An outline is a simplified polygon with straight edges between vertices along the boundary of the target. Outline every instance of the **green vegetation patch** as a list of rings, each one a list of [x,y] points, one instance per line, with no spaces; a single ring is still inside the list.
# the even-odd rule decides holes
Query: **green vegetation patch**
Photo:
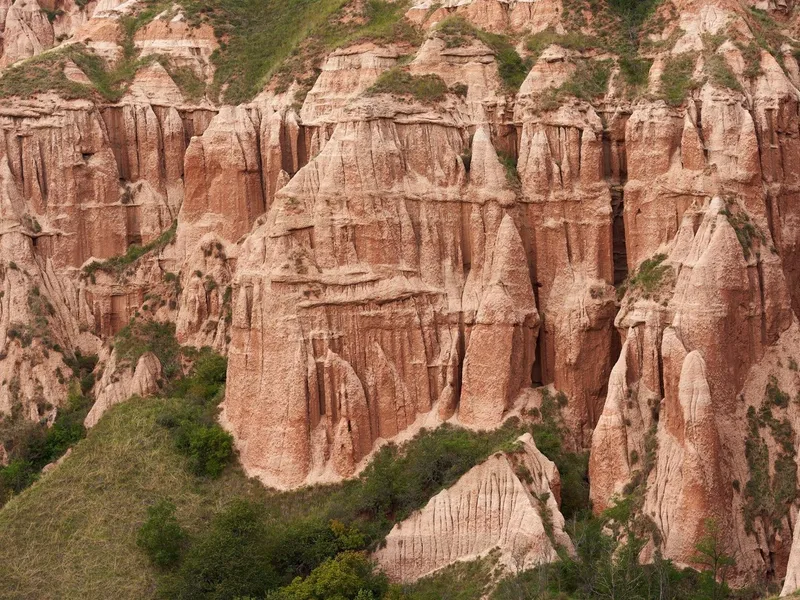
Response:
[[[669,57],[665,62],[663,71],[661,75],[661,94],[664,100],[671,106],[680,106],[684,101],[688,93],[697,85],[692,76],[694,71],[696,58],[694,54],[688,53],[684,53],[679,55]]]
[[[589,102],[606,94],[613,61],[610,59],[596,60],[588,59],[578,59],[575,64],[575,69],[567,81],[558,87],[548,89],[537,98],[537,109],[543,111],[556,110],[562,103],[566,97],[571,96]]]
[[[517,52],[510,38],[504,35],[487,32],[477,28],[460,16],[453,16],[445,18],[438,26],[437,33],[445,42],[447,48],[466,46],[474,39],[478,39],[493,51],[498,67],[498,73],[504,85],[508,91],[514,93],[519,89],[531,68],[532,63],[531,59],[523,60]]]
[[[180,360],[181,349],[175,338],[175,324],[171,322],[162,322],[150,320],[133,320],[115,336],[114,345],[119,366],[127,365],[135,368],[142,355],[151,351],[161,363],[163,376],[168,380],[172,378],[180,372]]]
[[[639,555],[647,540],[636,533],[629,504],[624,500],[598,517],[590,517],[569,522],[567,528],[575,547],[575,554],[571,555],[562,549],[556,562],[509,574],[489,597],[493,600],[517,600],[521,598],[533,598],[547,600],[593,600],[597,598],[632,598],[647,600],[719,599],[728,597],[729,590],[724,581],[725,572],[733,562],[730,556],[724,553],[723,542],[719,537],[704,536],[697,546],[698,559],[709,563],[708,572],[700,573],[691,569],[679,569],[656,550],[647,565],[640,562]]]
[[[134,244],[129,247],[124,255],[113,257],[103,261],[94,260],[83,268],[83,276],[93,279],[97,271],[101,271],[120,275],[129,267],[134,264],[142,257],[151,252],[156,252],[160,251],[168,245],[174,242],[177,226],[177,221],[174,221],[170,228],[162,232],[159,236],[149,243],[143,246]]]
[[[712,83],[718,87],[726,88],[743,93],[743,88],[730,68],[723,56],[718,54],[713,54],[707,58],[704,68],[706,74]]]
[[[728,222],[734,230],[738,240],[742,248],[745,260],[750,259],[755,241],[759,241],[761,245],[765,245],[767,240],[766,236],[752,221],[748,213],[730,200],[726,202],[726,208],[719,212],[727,217]]]
[[[798,496],[797,483],[797,467],[794,456],[794,429],[787,418],[779,419],[773,416],[771,406],[780,407],[783,403],[782,393],[776,382],[770,381],[765,392],[765,402],[758,412],[751,405],[747,412],[748,425],[745,452],[750,478],[744,488],[745,503],[743,510],[745,521],[745,528],[748,533],[754,533],[755,520],[760,520],[771,541],[781,528],[781,522],[788,514],[789,509]],[[770,475],[770,459],[769,448],[761,432],[766,427],[779,448],[773,466],[775,474]]]
[[[669,277],[672,273],[672,267],[663,263],[667,258],[666,254],[660,253],[642,261],[635,273],[631,274],[618,290],[618,298],[628,291],[634,292],[644,298],[651,298],[655,297],[664,284],[668,281]]]
[[[606,94],[612,63],[611,59],[606,60],[593,60],[581,61],[577,63],[575,72],[571,75],[570,79],[563,84],[560,89],[561,92],[587,101]]]
[[[138,529],[147,519],[148,508],[167,498],[176,505],[176,517],[190,536],[207,527],[217,510],[230,504],[234,498],[262,498],[267,495],[259,483],[249,481],[238,468],[227,469],[218,479],[198,478],[185,468],[185,459],[175,451],[169,432],[155,421],[166,408],[184,402],[180,400],[135,399],[111,409],[75,448],[69,458],[35,485],[10,501],[0,513],[0,577],[6,590],[14,590],[14,597],[40,600],[74,598],[154,598],[158,574],[136,543]]]
[[[433,102],[443,100],[448,91],[448,87],[439,75],[431,74],[416,76],[399,68],[393,68],[383,73],[369,89],[367,93],[371,95],[382,94],[390,94],[400,96],[410,96],[422,102]]]
[[[22,98],[29,98],[40,93],[54,92],[67,99],[90,98],[96,93],[92,86],[79,83],[69,80],[64,74],[63,70],[71,53],[63,51],[51,51],[21,62],[7,69],[0,78],[0,98],[7,98],[15,96]]]
[[[29,486],[37,480],[43,467],[61,457],[67,449],[84,437],[85,433],[83,422],[91,406],[91,401],[80,392],[80,385],[74,381],[65,405],[59,408],[54,423],[49,428],[45,419],[38,422],[31,422],[22,412],[21,404],[15,403],[10,414],[0,416],[0,442],[8,453],[9,461],[6,466],[0,466],[0,506]]]
[[[264,597],[267,593],[289,586],[285,593],[305,593],[308,584],[292,583],[297,576],[318,586],[321,573],[351,572],[348,555],[375,547],[395,523],[426,503],[430,497],[494,452],[506,446],[522,432],[517,422],[493,432],[477,433],[449,426],[422,432],[404,446],[386,445],[358,480],[282,493],[266,491],[259,483],[249,480],[235,464],[227,463],[218,475],[198,474],[176,443],[176,429],[184,422],[207,417],[219,401],[224,360],[200,352],[192,375],[168,386],[169,399],[133,399],[110,410],[57,469],[10,502],[0,514],[0,579],[9,582],[19,598],[73,598],[113,596],[117,598],[232,598],[238,596]],[[373,576],[358,567],[356,571],[368,580]]]
[[[318,67],[326,51],[361,40],[385,41],[419,43],[420,32],[402,17],[409,4],[403,1],[367,0],[360,6],[343,0],[188,0],[182,3],[191,24],[209,23],[221,44],[211,57],[216,68],[213,92],[218,93],[225,102],[235,104],[250,100],[264,87],[270,77],[283,68],[284,79],[303,78],[304,73]]]
[[[566,49],[580,52],[584,52],[594,49],[601,49],[605,47],[603,41],[593,36],[587,35],[580,32],[568,32],[564,34],[559,34],[551,27],[540,32],[530,35],[526,40],[526,48],[530,54],[533,61],[535,62],[546,48],[554,44]]]
[[[496,565],[496,557],[491,554],[476,560],[468,562],[459,562],[437,571],[435,575],[425,577],[412,584],[403,587],[403,598],[410,600],[440,600],[444,598],[451,600],[480,600],[488,592],[493,580],[493,571]]]
[[[560,410],[568,403],[568,398],[561,392],[554,395],[546,388],[542,388],[542,406],[531,415],[540,421],[532,427],[532,434],[537,447],[541,452],[556,464],[562,481],[561,512],[567,520],[587,511],[589,507],[588,452],[574,453],[564,449],[564,440],[569,432]]]

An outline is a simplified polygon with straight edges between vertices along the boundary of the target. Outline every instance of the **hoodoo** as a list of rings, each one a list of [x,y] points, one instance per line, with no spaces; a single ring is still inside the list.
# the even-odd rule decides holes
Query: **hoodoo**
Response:
[[[467,0],[452,1],[361,0],[0,0],[0,598],[231,598],[385,600],[433,598],[723,598],[744,587],[757,597],[800,592],[798,444],[800,429],[800,11],[793,0]]]

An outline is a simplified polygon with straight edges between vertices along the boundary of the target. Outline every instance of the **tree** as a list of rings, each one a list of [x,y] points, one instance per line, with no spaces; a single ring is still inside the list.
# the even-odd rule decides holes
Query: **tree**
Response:
[[[336,558],[327,560],[318,567],[306,578],[297,577],[291,584],[268,596],[269,600],[378,600],[383,599],[389,588],[387,578],[382,574],[375,571],[373,563],[361,552],[348,551],[339,554]]]
[[[729,592],[726,580],[728,570],[736,564],[734,557],[725,553],[723,535],[716,519],[711,518],[704,520],[704,535],[695,546],[696,554],[692,559],[693,563],[698,565],[703,571],[704,576],[701,580],[702,590],[706,597],[715,600],[727,597]]]
[[[144,550],[154,565],[161,568],[167,568],[176,564],[180,558],[186,537],[175,516],[176,505],[168,501],[163,500],[148,509],[148,519],[139,530],[137,536],[137,545]]]

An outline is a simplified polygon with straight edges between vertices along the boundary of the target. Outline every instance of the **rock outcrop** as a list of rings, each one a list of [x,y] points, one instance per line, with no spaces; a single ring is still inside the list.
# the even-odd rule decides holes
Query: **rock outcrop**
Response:
[[[134,366],[120,361],[117,356],[116,352],[112,352],[106,365],[101,378],[97,383],[95,401],[84,422],[85,427],[93,427],[108,409],[127,400],[132,396],[147,397],[158,391],[162,370],[160,360],[151,352],[146,352],[140,357]]]
[[[49,420],[66,397],[77,352],[107,356],[87,424],[129,395],[157,393],[162,367],[151,353],[132,365],[117,365],[109,343],[133,318],[173,323],[180,344],[211,347],[230,358],[221,421],[233,435],[245,471],[281,489],[355,476],[380,444],[447,421],[477,429],[494,429],[511,415],[527,415],[534,387],[563,391],[564,450],[588,451],[591,495],[597,513],[628,495],[651,536],[641,560],[660,555],[690,567],[695,547],[711,517],[728,533],[726,551],[736,555],[733,583],[785,579],[784,593],[797,587],[799,497],[790,474],[796,466],[797,405],[784,399],[797,394],[799,269],[800,69],[795,54],[798,19],[783,3],[759,2],[763,15],[734,0],[664,0],[641,30],[639,78],[605,40],[617,17],[571,3],[471,0],[419,4],[408,9],[404,26],[413,34],[329,48],[319,40],[303,43],[253,101],[230,107],[217,102],[231,70],[218,69],[231,40],[177,5],[151,16],[135,2],[0,1],[0,67],[57,64],[53,90],[12,95],[14,79],[5,79],[0,117],[0,411]],[[380,559],[392,575],[405,581],[496,547],[526,565],[553,558],[553,540],[543,532],[540,508],[558,516],[552,467],[526,440],[523,453],[491,457],[392,533]],[[74,52],[136,71],[110,95],[95,87],[97,73]],[[466,513],[465,530],[439,518],[444,510]],[[754,446],[767,457],[766,484],[751,460]],[[514,46],[506,35],[544,34]],[[369,18],[353,5],[347,24]],[[675,91],[676,69],[692,84]],[[462,506],[468,494],[486,499],[486,504]],[[143,16],[134,33],[126,16]],[[524,462],[533,483],[515,469]]]
[[[539,452],[529,433],[517,440],[520,449],[513,452],[498,452],[465,474],[451,487],[434,496],[426,506],[395,526],[387,536],[385,546],[376,552],[375,557],[378,563],[391,578],[401,581],[412,581],[457,561],[472,559],[498,549],[500,561],[513,569],[525,569],[557,559],[557,546],[568,552],[572,552],[572,542],[564,530],[564,520],[559,510],[560,482],[556,466]]]

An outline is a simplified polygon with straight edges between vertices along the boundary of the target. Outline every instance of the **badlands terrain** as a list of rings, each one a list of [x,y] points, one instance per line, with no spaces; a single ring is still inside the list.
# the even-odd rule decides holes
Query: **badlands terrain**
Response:
[[[798,436],[800,428],[800,6],[781,0],[289,0],[0,0],[0,506],[0,598],[269,598],[273,600],[592,598],[765,598],[800,591]]]

